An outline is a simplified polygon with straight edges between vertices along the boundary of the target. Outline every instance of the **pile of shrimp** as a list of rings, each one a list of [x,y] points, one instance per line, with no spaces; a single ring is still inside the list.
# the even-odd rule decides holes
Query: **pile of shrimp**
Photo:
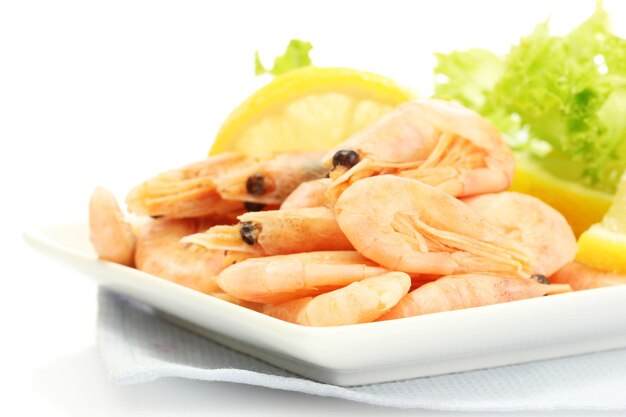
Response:
[[[400,105],[372,125],[325,152],[278,153],[258,158],[230,152],[157,175],[132,189],[125,200],[132,216],[124,215],[112,193],[98,186],[90,201],[90,236],[99,258],[122,264],[264,314],[300,325],[329,326],[365,323],[488,305],[596,287],[626,283],[626,277],[596,270],[574,261],[577,248],[575,236],[562,214],[533,196],[506,191],[514,173],[514,157],[497,130],[475,113],[455,103],[423,98]]]

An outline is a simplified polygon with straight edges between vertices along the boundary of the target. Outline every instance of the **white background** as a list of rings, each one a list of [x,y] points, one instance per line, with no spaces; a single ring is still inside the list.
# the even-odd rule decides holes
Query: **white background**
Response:
[[[134,184],[159,171],[205,157],[221,121],[240,101],[269,79],[253,77],[253,55],[257,48],[268,65],[293,37],[313,42],[312,58],[318,66],[347,66],[381,73],[428,94],[432,80],[433,52],[484,46],[502,53],[538,22],[552,16],[552,26],[561,33],[590,15],[595,1],[314,1],[211,2],[207,1],[75,1],[0,1],[0,243],[2,264],[0,302],[2,390],[0,414],[15,408],[18,415],[222,415],[317,415],[327,413],[346,415],[432,415],[424,412],[383,409],[343,401],[239,385],[175,380],[165,380],[139,386],[113,386],[107,379],[95,346],[96,287],[90,280],[29,250],[21,240],[22,229],[53,223],[85,221],[88,197],[95,184],[107,185],[121,199]],[[626,27],[626,1],[604,1],[622,35]]]

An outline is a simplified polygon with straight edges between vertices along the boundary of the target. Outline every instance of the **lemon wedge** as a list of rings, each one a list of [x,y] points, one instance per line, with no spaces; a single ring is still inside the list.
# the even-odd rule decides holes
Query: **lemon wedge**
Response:
[[[600,269],[620,273],[626,273],[626,172],[622,177],[615,195],[614,200],[608,211],[600,223],[595,224],[582,234],[578,240],[579,250],[577,257],[578,260]]]
[[[603,216],[609,208],[613,199],[611,194],[606,193],[591,189],[580,184],[561,179],[546,171],[524,154],[516,152],[516,169],[513,181],[511,186],[511,190],[533,195],[539,198],[559,211],[565,217],[572,228],[577,237],[593,224],[601,221]]]
[[[371,124],[398,104],[414,97],[410,90],[380,75],[346,68],[327,68],[310,66],[292,70],[276,77],[268,84],[257,91],[234,110],[221,126],[210,152],[211,155],[227,151],[237,151],[252,155],[263,155],[278,151],[305,151],[327,150],[359,130]]]

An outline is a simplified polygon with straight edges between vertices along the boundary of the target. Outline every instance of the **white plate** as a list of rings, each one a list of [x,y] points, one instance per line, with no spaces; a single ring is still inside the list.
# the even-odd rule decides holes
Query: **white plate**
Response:
[[[318,381],[347,386],[382,382],[512,364],[622,347],[626,346],[626,286],[591,290],[384,322],[324,328],[305,327],[281,321],[186,288],[128,267],[98,260],[88,240],[88,231],[86,225],[61,225],[42,228],[25,233],[26,240],[39,250],[83,272],[104,286],[147,303],[164,313],[168,318],[220,343],[290,371]]]

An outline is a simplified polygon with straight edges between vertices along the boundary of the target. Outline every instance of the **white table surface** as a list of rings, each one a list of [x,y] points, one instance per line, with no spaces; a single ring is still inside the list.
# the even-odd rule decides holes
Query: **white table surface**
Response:
[[[502,51],[551,13],[556,28],[568,28],[590,15],[594,1],[534,0],[515,2],[488,1],[389,2],[377,1],[305,1],[223,2],[189,1],[180,2],[119,0],[101,1],[0,1],[0,242],[2,265],[0,276],[0,324],[3,334],[0,355],[3,388],[0,414],[49,416],[230,415],[379,415],[459,415],[373,407],[340,400],[233,384],[170,379],[134,386],[115,386],[108,381],[95,344],[96,286],[88,279],[34,252],[21,240],[20,231],[33,226],[85,220],[88,197],[95,184],[107,185],[121,199],[132,185],[157,172],[204,157],[214,134],[229,110],[267,80],[252,76],[253,53],[259,48],[266,62],[296,36],[314,43],[313,60],[320,66],[349,66],[381,73],[426,92],[431,84],[432,52],[483,46]],[[626,18],[625,2],[604,1],[623,34]],[[610,415],[606,413],[556,413],[548,415]]]

